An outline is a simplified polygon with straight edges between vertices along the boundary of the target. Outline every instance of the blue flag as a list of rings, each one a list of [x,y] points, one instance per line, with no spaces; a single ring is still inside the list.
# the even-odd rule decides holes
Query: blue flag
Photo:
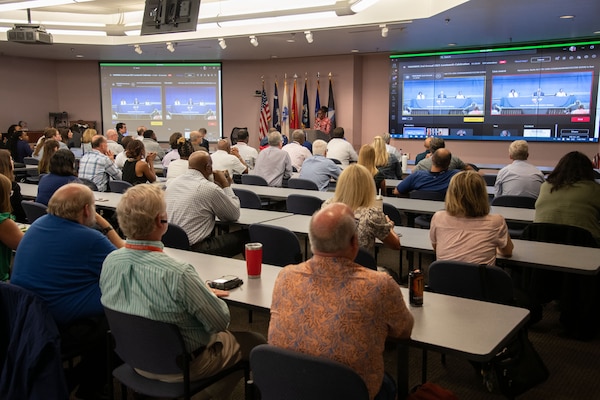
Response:
[[[307,86],[307,79],[305,79],[304,93],[303,96],[302,115],[301,124],[303,129],[310,128],[309,110]]]
[[[328,117],[331,123],[331,127],[332,131],[335,127],[336,129],[335,107],[333,91],[332,82],[331,77],[329,80],[329,89],[328,110]]]
[[[279,104],[278,93],[278,86],[276,81],[275,83],[274,89],[273,104],[273,112],[272,119],[273,127],[277,129],[280,133],[281,131],[281,117]]]
[[[318,79],[317,81],[316,99],[315,102],[315,115],[321,107],[320,102],[320,84]]]

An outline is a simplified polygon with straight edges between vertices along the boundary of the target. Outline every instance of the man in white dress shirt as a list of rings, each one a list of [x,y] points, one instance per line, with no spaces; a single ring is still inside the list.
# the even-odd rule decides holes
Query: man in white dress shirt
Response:
[[[509,147],[509,158],[514,161],[500,170],[495,183],[496,196],[508,195],[519,196],[525,196],[537,198],[539,195],[541,185],[545,180],[543,173],[536,167],[526,161],[529,155],[528,150],[528,143],[524,140],[516,140],[511,143]]]
[[[291,160],[292,166],[298,172],[301,170],[304,160],[312,156],[311,152],[305,147],[304,148],[303,144],[305,140],[305,135],[304,131],[299,129],[292,132],[292,141],[287,144],[281,149],[285,151],[289,154]]]
[[[116,130],[114,129],[108,129],[106,132],[106,136],[107,140],[108,148],[115,156],[115,157],[119,154],[124,151],[124,149],[122,145],[117,142],[118,138],[118,134]]]
[[[255,148],[248,145],[249,137],[249,132],[245,129],[240,129],[238,132],[238,142],[232,147],[238,149],[240,155],[243,159],[247,165],[249,169],[253,169],[255,164],[258,157],[258,152]]]
[[[351,162],[355,162],[358,160],[358,156],[352,145],[344,139],[344,129],[341,127],[336,127],[332,133],[332,139],[328,142],[327,151],[327,157],[329,158],[336,159],[340,161],[342,165],[347,165]]]
[[[212,164],[213,170],[228,171],[229,177],[233,177],[234,174],[243,174],[248,172],[248,167],[242,157],[241,157],[237,148],[231,148],[228,139],[220,139],[217,144],[217,151],[211,154]]]

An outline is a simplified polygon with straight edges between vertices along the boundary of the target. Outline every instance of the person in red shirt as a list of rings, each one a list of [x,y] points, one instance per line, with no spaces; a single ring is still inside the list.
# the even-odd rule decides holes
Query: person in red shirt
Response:
[[[318,109],[313,129],[318,130],[330,135],[331,127],[331,121],[327,116],[328,112],[328,108],[324,106]]]

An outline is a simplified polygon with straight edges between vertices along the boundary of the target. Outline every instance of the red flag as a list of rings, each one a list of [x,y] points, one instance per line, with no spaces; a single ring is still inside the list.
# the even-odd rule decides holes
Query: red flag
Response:
[[[290,114],[290,129],[298,129],[299,127],[298,109],[297,100],[297,81],[298,80],[294,79],[293,93],[292,98],[292,104]]]
[[[264,81],[263,84],[261,98],[261,103],[259,121],[259,135],[261,139],[265,137],[269,129],[269,122],[271,119],[271,115],[267,97],[264,86]]]

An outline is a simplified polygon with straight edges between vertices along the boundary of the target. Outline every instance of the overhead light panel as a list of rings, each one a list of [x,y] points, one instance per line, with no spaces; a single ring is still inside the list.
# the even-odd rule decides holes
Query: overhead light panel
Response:
[[[44,7],[72,4],[77,3],[90,1],[92,0],[32,0],[34,1],[29,1],[13,2],[5,4],[0,5],[0,11],[10,11],[30,9]]]
[[[257,47],[259,44],[257,39],[256,36],[252,36],[248,37],[250,38],[250,43],[255,47]]]
[[[175,50],[175,48],[174,43],[170,42],[166,42],[166,47],[169,52],[173,53]]]
[[[386,37],[388,36],[389,30],[389,28],[385,25],[387,24],[382,24],[381,26],[380,24],[381,32],[381,36],[385,38]]]
[[[141,45],[136,45],[134,46],[134,50],[137,54],[141,55],[143,52],[143,51],[140,46]]]
[[[313,37],[313,33],[312,35],[311,31],[305,31],[305,37],[308,43],[313,43],[314,38]]]
[[[227,48],[227,45],[224,38],[219,38],[218,41],[219,46],[220,46],[222,50],[223,48],[223,50]]]

